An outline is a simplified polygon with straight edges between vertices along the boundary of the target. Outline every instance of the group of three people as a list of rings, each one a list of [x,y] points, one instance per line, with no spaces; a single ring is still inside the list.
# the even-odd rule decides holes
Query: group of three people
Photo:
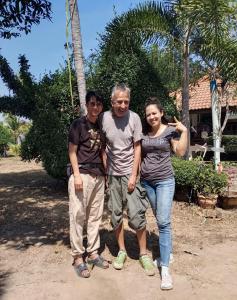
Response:
[[[159,264],[161,268],[161,289],[171,289],[173,285],[169,269],[169,264],[172,253],[171,218],[172,203],[175,186],[174,175],[170,158],[171,150],[179,156],[184,155],[187,147],[187,129],[183,124],[175,119],[175,123],[168,123],[165,118],[163,109],[156,98],[149,98],[145,105],[145,117],[143,127],[140,118],[136,113],[129,110],[130,98],[130,90],[125,84],[118,84],[113,87],[111,98],[111,110],[102,113],[103,107],[103,99],[94,92],[88,92],[86,96],[87,115],[75,120],[70,127],[69,136],[69,155],[71,166],[71,174],[68,185],[69,195],[70,237],[74,268],[80,276],[86,278],[90,276],[88,265],[95,265],[105,269],[109,267],[108,263],[98,252],[100,245],[99,228],[103,211],[104,199],[105,178],[107,179],[109,188],[109,201],[108,206],[111,212],[111,222],[114,229],[119,248],[119,252],[113,263],[115,269],[122,269],[127,256],[124,239],[123,210],[127,205],[128,225],[136,231],[140,252],[139,260],[147,275],[155,275],[155,270],[153,262],[147,253],[146,240],[146,219],[145,214],[150,202],[154,214],[156,218],[159,230],[159,239],[160,255]],[[83,228],[85,223],[87,230],[87,245],[86,250],[83,244]],[[87,254],[87,260],[85,260],[85,250]]]

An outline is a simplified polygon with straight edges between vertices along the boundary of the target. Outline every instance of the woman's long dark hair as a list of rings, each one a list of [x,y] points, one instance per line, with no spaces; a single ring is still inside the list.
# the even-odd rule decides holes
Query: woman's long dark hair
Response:
[[[157,97],[150,97],[146,100],[144,110],[150,105],[155,105],[160,112],[163,112],[163,117],[162,115],[161,119],[162,124],[168,124],[168,121],[165,116],[165,112],[163,107]],[[150,132],[152,128],[151,127],[148,123],[146,119],[146,116],[144,116],[142,124],[143,126],[143,134],[146,135]]]

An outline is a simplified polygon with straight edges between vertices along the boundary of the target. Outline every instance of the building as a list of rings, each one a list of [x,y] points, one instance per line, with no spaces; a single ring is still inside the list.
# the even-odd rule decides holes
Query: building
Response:
[[[208,136],[212,134],[212,120],[211,103],[210,80],[208,75],[205,75],[194,84],[190,86],[190,98],[189,103],[191,135],[191,144],[199,143],[203,143]],[[221,123],[222,125],[226,114],[226,104],[228,100],[228,102],[230,113],[228,120],[223,133],[225,135],[237,135],[237,85],[230,85],[228,88],[226,93],[224,94],[221,86],[222,82],[219,80],[217,83],[219,96],[220,94],[222,109]],[[178,110],[181,111],[182,107],[182,96],[181,89],[180,89],[170,94],[171,97],[174,97],[176,104]]]

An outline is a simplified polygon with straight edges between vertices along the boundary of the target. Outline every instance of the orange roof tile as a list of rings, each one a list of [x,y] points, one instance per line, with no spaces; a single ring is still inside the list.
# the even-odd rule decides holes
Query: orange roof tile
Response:
[[[197,81],[194,85],[190,85],[189,93],[190,92],[189,110],[211,109],[211,101],[210,84],[210,80],[208,75],[205,75],[205,76]],[[182,109],[182,93],[181,89],[177,90],[177,91],[170,93],[170,96],[175,98],[177,109],[180,110]],[[235,92],[234,94],[234,90],[236,90],[237,86],[232,84],[229,88],[230,95],[229,102],[229,106],[237,106],[237,96]],[[225,96],[222,101],[222,106],[226,106],[226,101]],[[221,87],[218,87],[218,90],[221,91]],[[219,79],[218,85],[219,85],[221,81]]]

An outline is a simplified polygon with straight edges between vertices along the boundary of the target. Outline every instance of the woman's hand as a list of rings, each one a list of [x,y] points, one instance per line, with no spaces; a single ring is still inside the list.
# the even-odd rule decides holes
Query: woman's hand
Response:
[[[175,130],[181,133],[183,132],[187,132],[187,129],[180,121],[179,122],[175,116],[174,117],[175,122],[173,123],[168,123],[168,125],[175,127]]]
[[[167,123],[171,126],[174,126],[176,131],[180,132],[181,134],[180,138],[179,140],[171,139],[171,142],[174,153],[180,157],[185,155],[187,149],[188,139],[187,132],[187,128],[179,121],[174,116],[175,123]]]

